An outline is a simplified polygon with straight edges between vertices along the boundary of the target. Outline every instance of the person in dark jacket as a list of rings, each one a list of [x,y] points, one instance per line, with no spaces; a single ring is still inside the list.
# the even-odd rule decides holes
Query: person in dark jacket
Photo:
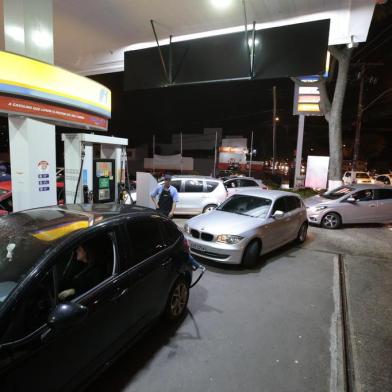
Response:
[[[97,285],[104,280],[107,274],[105,264],[99,260],[96,254],[94,256],[93,247],[84,244],[77,247],[75,252],[75,256],[65,270],[61,285],[61,291],[58,296],[60,301],[68,300],[85,292]]]

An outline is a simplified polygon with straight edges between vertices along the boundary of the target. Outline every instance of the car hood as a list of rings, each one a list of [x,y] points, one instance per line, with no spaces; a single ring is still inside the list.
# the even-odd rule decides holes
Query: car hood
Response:
[[[323,197],[319,195],[315,195],[317,196],[314,196],[304,199],[304,202],[306,207],[310,207],[314,206],[318,204],[332,204],[335,200],[328,199]]]
[[[190,219],[187,223],[190,228],[217,235],[220,234],[239,234],[245,231],[250,230],[262,224],[262,223],[266,221],[260,218],[255,218],[233,213],[216,210],[203,214]]]

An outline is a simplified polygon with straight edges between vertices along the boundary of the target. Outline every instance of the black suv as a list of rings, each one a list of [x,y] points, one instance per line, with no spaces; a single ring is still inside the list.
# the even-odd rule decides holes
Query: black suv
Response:
[[[182,234],[174,223],[151,210],[145,208],[105,204],[101,205],[77,205],[36,209],[12,214],[0,219],[0,368],[1,392],[35,390],[43,391],[70,390],[79,388],[131,343],[156,319],[163,314],[170,320],[179,319],[185,312],[195,265],[189,257],[187,245]]]

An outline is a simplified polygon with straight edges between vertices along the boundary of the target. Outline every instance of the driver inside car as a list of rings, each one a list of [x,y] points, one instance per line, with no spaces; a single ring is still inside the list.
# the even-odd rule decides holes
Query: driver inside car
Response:
[[[106,276],[106,269],[104,263],[100,262],[99,253],[94,251],[94,248],[89,244],[84,244],[77,247],[72,258],[65,269],[60,287],[62,291],[59,293],[58,297],[60,301],[69,300],[87,291],[104,280]]]

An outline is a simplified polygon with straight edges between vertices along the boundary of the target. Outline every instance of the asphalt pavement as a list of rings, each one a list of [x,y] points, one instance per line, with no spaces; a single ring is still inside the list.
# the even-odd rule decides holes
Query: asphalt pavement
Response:
[[[312,227],[309,232],[308,239],[302,247],[291,244],[262,258],[257,268],[250,270],[208,265],[206,275],[191,292],[188,315],[179,323],[171,327],[159,322],[132,348],[123,356],[91,386],[90,391],[164,392],[235,391],[280,391],[343,391],[348,381],[359,391],[388,391],[392,382],[392,314],[390,305],[392,297],[392,230],[387,227],[350,227],[335,232]],[[341,295],[338,262],[339,256],[343,262],[347,288],[347,318],[348,360],[345,361],[343,338]],[[175,220],[181,226],[185,220]]]

